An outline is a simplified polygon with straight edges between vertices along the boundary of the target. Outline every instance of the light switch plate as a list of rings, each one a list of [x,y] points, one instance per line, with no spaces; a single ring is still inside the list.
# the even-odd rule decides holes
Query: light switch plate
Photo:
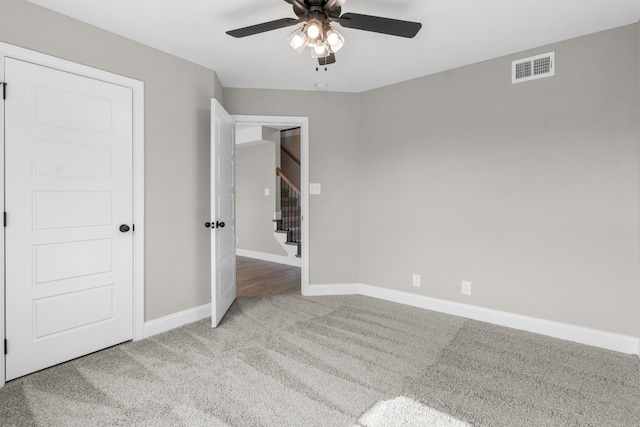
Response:
[[[319,183],[311,183],[310,186],[310,194],[314,195],[318,195],[321,194],[321,184]]]
[[[265,196],[269,196],[270,194],[270,188],[265,188],[264,193]]]

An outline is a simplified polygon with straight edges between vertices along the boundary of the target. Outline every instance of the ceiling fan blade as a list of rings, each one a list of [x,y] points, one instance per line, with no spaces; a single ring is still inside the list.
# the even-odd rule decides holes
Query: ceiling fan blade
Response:
[[[323,7],[323,9],[330,19],[334,19],[339,18],[342,10],[342,6],[346,0],[327,0]]]
[[[329,9],[336,7],[342,7],[346,2],[346,0],[327,0],[325,7]]]
[[[362,30],[403,37],[409,38],[413,38],[422,27],[421,23],[393,19],[353,13],[346,13],[339,18],[335,20],[344,27],[349,28]]]
[[[246,27],[228,31],[226,33],[231,36],[238,38],[240,38],[265,32],[273,30],[290,26],[297,24],[301,20],[293,18],[284,18],[276,20],[267,22]]]
[[[335,63],[336,61],[335,54],[333,53],[332,52],[329,56],[318,58],[318,62],[320,66],[323,66]]]
[[[300,18],[304,18],[309,11],[308,7],[307,6],[304,1],[305,0],[285,0],[285,1],[293,6],[294,13]]]
[[[303,0],[292,0],[293,9],[295,14],[301,19],[306,18],[307,14],[309,11],[309,9]]]

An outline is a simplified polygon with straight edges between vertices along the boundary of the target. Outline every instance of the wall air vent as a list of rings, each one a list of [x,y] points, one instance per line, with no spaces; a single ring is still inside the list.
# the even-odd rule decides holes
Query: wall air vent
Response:
[[[512,83],[517,83],[542,78],[553,76],[555,73],[555,52],[548,53],[517,60],[512,62]]]

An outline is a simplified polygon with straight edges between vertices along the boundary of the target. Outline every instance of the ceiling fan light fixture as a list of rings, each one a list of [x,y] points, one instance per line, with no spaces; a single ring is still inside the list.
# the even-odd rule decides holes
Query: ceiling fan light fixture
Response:
[[[304,50],[307,45],[308,38],[302,27],[293,32],[288,36],[287,40],[293,49],[300,53]]]

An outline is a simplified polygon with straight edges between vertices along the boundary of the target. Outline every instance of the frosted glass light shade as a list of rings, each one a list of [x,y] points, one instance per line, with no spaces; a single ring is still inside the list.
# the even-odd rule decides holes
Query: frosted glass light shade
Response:
[[[293,49],[300,53],[304,50],[307,45],[308,39],[306,34],[301,27],[293,32],[288,36],[287,40]]]
[[[330,50],[334,53],[341,49],[344,44],[344,38],[341,33],[334,29],[329,27],[324,35]]]
[[[314,40],[318,39],[322,32],[322,24],[317,20],[314,19],[309,21],[305,27],[305,31],[309,39]]]
[[[323,58],[329,56],[331,53],[329,49],[329,46],[325,43],[318,43],[311,48],[311,57],[314,58]]]

